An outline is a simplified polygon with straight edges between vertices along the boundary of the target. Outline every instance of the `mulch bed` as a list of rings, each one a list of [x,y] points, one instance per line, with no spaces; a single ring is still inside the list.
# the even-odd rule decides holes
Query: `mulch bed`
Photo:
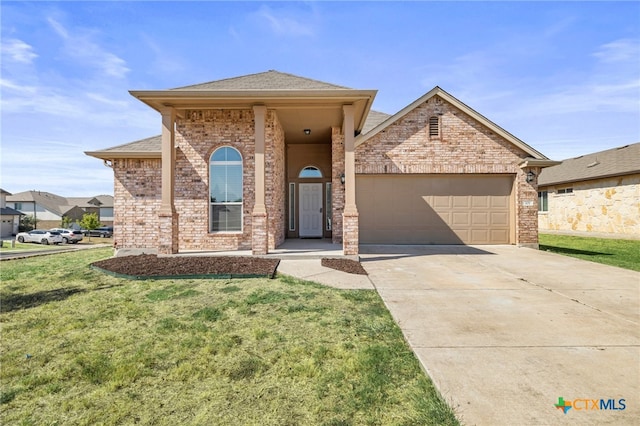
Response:
[[[158,257],[157,255],[141,254],[142,255],[115,257],[92,263],[92,267],[117,276],[140,279],[149,278],[180,277],[224,277],[228,278],[253,277],[266,277],[273,278],[280,260],[257,257],[237,256],[192,256]],[[368,275],[359,262],[348,259],[325,258],[320,261],[323,266],[344,272],[353,274]]]
[[[280,259],[268,259],[256,257],[232,256],[191,256],[159,257],[155,255],[143,254],[141,255],[116,257],[92,263],[91,266],[116,274],[139,278],[150,278],[182,276],[219,276],[238,277],[261,276],[273,278]]]
[[[323,258],[321,261],[321,265],[326,267],[353,274],[368,275],[366,271],[359,262],[352,260],[348,259],[330,258]]]

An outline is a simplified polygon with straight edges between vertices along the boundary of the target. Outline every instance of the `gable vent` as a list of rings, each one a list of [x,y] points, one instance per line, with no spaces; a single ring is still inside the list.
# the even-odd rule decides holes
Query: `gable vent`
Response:
[[[439,119],[437,116],[433,116],[429,118],[429,136],[432,137],[438,137],[439,135]]]

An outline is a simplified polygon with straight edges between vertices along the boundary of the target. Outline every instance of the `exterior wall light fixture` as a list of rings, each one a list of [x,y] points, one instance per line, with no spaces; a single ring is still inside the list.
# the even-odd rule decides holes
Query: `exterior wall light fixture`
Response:
[[[311,133],[311,129],[307,129],[309,128],[303,130],[303,131],[305,135],[310,135]]]
[[[529,183],[533,182],[535,179],[536,174],[532,171],[528,171],[526,177],[526,182]]]
[[[345,182],[345,175],[343,172],[340,176],[340,180],[341,184],[343,184],[344,186]]]

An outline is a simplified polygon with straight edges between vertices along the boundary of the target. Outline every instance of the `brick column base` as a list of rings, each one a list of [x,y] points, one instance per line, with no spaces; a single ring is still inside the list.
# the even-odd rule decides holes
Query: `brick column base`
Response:
[[[163,255],[175,254],[178,253],[179,247],[179,242],[178,238],[179,234],[178,217],[178,213],[159,213],[158,240],[158,254]]]
[[[268,231],[267,220],[268,218],[266,213],[252,213],[252,255],[266,255],[268,252]]]
[[[356,211],[355,213],[343,213],[343,249],[344,255],[358,255],[359,251],[359,228],[358,230],[359,222],[359,215]]]

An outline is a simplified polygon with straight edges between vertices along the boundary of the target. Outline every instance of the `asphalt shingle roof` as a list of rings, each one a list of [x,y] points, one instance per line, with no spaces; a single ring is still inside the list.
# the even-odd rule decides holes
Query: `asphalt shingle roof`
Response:
[[[26,191],[7,196],[7,202],[34,202],[52,212],[61,216],[75,207],[97,207],[87,202],[97,197],[102,203],[101,207],[113,207],[113,196],[107,195],[102,195],[94,197],[79,197],[67,198],[54,194],[48,192],[31,190],[33,191]]]
[[[383,122],[392,115],[381,112],[372,110],[371,110],[368,115],[362,130],[362,134],[365,134]]]
[[[24,215],[23,213],[19,211],[12,208],[6,207],[2,208],[0,208],[0,215],[5,216],[9,216]]]
[[[350,88],[294,75],[273,70],[270,71],[214,81],[170,89],[173,91],[238,91],[246,90],[250,91],[263,90],[351,90]]]
[[[538,185],[543,186],[562,183],[566,183],[615,176],[640,173],[640,143],[637,143],[589,154],[578,157],[565,160],[558,165],[543,169],[538,180]]]
[[[139,140],[101,150],[100,152],[161,152],[161,135],[154,136]]]

